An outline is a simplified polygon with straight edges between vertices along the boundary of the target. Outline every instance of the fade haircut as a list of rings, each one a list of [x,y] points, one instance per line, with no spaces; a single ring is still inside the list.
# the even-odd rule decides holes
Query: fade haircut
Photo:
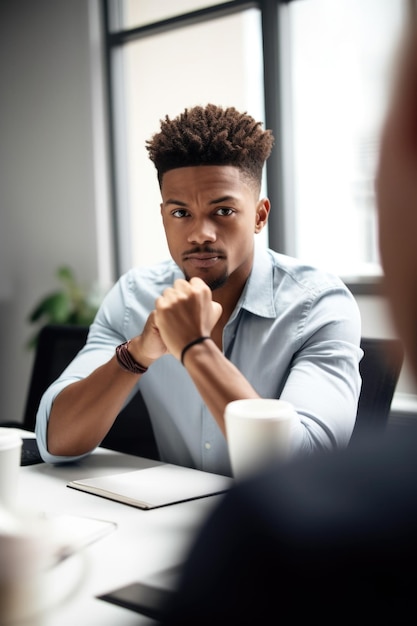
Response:
[[[271,152],[274,141],[272,131],[261,129],[261,122],[257,122],[248,114],[237,111],[234,107],[224,108],[209,103],[206,107],[198,106],[188,109],[172,120],[167,116],[160,123],[160,131],[145,143],[149,157],[156,167],[159,185],[162,185],[163,175],[170,170],[183,167],[205,165],[231,165],[237,167],[250,183],[260,189],[263,165]]]

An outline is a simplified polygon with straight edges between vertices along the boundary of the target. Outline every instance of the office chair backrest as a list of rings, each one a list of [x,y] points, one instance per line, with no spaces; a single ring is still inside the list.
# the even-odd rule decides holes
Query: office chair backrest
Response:
[[[27,397],[22,428],[33,431],[35,427],[36,415],[40,400],[42,395],[49,385],[57,378],[85,344],[88,333],[88,327],[84,326],[60,325],[45,325],[40,332],[36,348],[36,353]],[[104,447],[131,454],[158,459],[159,457],[152,427],[146,405],[139,391],[120,413],[113,426],[101,444]]]
[[[359,401],[356,421],[350,444],[357,442],[367,433],[382,433],[387,426],[392,400],[404,360],[404,349],[399,339],[362,338],[361,345],[364,355],[360,363],[360,371],[362,378],[362,386]]]
[[[33,431],[35,427],[37,409],[42,395],[49,385],[56,379],[84,345],[88,334],[88,327],[67,325],[46,325],[41,329],[37,340],[35,357],[24,411],[23,428]]]

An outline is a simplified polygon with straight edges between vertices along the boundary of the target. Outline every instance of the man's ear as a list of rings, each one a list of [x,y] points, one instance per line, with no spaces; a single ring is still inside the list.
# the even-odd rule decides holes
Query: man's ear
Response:
[[[257,204],[256,210],[255,229],[255,233],[259,233],[264,227],[267,223],[270,209],[270,202],[268,198],[264,198],[259,200]]]

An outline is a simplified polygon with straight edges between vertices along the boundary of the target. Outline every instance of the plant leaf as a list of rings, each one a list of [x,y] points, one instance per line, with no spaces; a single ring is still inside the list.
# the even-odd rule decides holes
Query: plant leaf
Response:
[[[75,279],[73,271],[67,266],[62,266],[58,268],[57,272],[57,276],[59,280],[65,284],[71,285],[75,284]]]
[[[40,318],[45,317],[51,322],[61,323],[65,322],[70,313],[71,305],[68,295],[65,293],[59,292],[55,292],[44,298],[35,308],[29,316],[29,320],[32,322],[37,322]]]

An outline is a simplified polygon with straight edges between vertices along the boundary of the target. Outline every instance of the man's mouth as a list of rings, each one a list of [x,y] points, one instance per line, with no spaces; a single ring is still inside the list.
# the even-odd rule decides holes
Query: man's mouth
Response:
[[[218,262],[221,257],[216,254],[191,254],[185,256],[184,261],[190,263],[193,267],[198,268],[210,268]]]
[[[184,253],[183,257],[183,261],[189,263],[194,267],[200,269],[209,268],[215,265],[220,259],[224,258],[224,255],[218,251],[212,250],[206,250],[204,251],[192,251]]]

